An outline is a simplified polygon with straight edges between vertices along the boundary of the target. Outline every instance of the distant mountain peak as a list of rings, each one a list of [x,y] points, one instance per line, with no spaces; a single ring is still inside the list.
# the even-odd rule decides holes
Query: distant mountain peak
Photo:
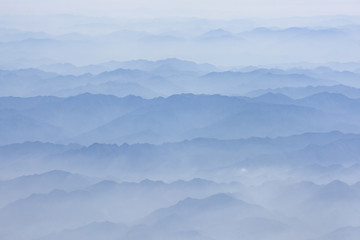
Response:
[[[239,204],[244,204],[244,202],[229,195],[225,193],[217,193],[219,194],[212,195],[206,198],[201,199],[187,198],[177,204],[180,207],[205,208],[210,208],[223,206],[224,207]]]
[[[216,29],[212,30],[211,30],[201,35],[201,38],[206,39],[216,39],[225,38],[229,38],[233,37],[233,35],[232,33],[221,28]]]
[[[117,182],[110,180],[104,180],[88,187],[87,190],[90,191],[107,191],[113,189],[119,185]]]

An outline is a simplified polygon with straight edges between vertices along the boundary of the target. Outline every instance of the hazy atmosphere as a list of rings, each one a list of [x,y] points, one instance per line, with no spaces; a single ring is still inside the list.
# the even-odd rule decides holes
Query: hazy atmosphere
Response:
[[[248,17],[282,17],[305,16],[330,15],[358,15],[360,9],[359,2],[355,0],[294,0],[290,1],[284,0],[225,0],[221,1],[213,0],[197,0],[193,1],[185,0],[175,0],[171,1],[163,0],[154,0],[150,1],[142,0],[79,0],[73,1],[67,0],[50,2],[46,0],[38,0],[30,2],[26,0],[2,0],[0,14],[24,14],[28,15],[37,14],[47,15],[52,14],[72,14],[92,16],[127,18],[152,18],[175,17],[189,17],[215,19],[215,18],[228,19]]]
[[[52,1],[0,0],[0,240],[9,240],[290,240],[360,240],[360,2],[353,0],[331,0],[303,1],[267,0],[182,1],[98,0]]]

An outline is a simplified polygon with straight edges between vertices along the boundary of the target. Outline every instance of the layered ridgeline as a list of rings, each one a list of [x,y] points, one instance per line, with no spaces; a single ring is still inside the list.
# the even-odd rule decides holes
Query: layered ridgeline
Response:
[[[360,105],[359,72],[354,67],[352,71],[335,70],[328,67],[306,68],[224,68],[175,59],[156,61],[109,62],[102,64],[79,67],[69,64],[48,64],[29,69],[9,69],[0,71],[0,238],[8,240],[134,240],[147,239],[234,240],[239,238],[249,240],[338,240],[359,238],[360,216]],[[217,29],[204,35],[198,41],[238,41],[238,37]],[[266,30],[259,29],[257,34],[272,34]],[[275,34],[291,34],[290,30]]]
[[[106,178],[111,176],[116,179],[125,180],[139,181],[145,178],[173,181],[180,179],[190,179],[199,177],[216,181],[227,181],[240,180],[244,183],[261,183],[265,181],[286,179],[290,181],[310,180],[321,183],[338,179],[348,182],[356,182],[359,171],[360,151],[359,145],[360,141],[360,134],[345,134],[338,132],[331,132],[327,133],[307,133],[288,137],[266,138],[250,138],[234,140],[221,140],[209,138],[199,138],[178,142],[157,145],[149,144],[124,144],[120,145],[95,143],[89,146],[84,146],[76,144],[58,144],[35,142],[29,142],[0,146],[0,155],[2,160],[0,164],[0,174],[8,178],[31,173],[50,171],[54,169],[61,169],[99,178]]]
[[[65,172],[53,171],[44,174],[28,176],[0,182],[1,194],[11,195],[16,191],[20,193],[23,186],[20,182],[26,180],[27,184],[36,185],[38,180],[47,181],[46,186],[37,187],[38,194],[23,194],[23,198],[9,203],[0,209],[1,234],[4,239],[139,239],[145,238],[156,239],[162,238],[175,239],[217,239],[225,234],[228,239],[235,239],[239,234],[249,239],[257,239],[261,237],[268,239],[308,239],[314,236],[320,236],[316,239],[338,239],[342,236],[348,236],[352,239],[357,236],[358,228],[343,226],[358,224],[360,192],[359,183],[349,185],[337,180],[326,184],[315,184],[311,182],[286,183],[270,182],[254,186],[245,186],[237,182],[222,184],[202,179],[168,182],[146,180],[139,182],[127,182],[103,181],[93,184],[95,180]],[[77,185],[75,190],[67,189],[66,182],[75,177],[86,185]],[[227,224],[219,223],[219,219],[223,219]],[[11,185],[11,190],[5,187]]]
[[[33,97],[29,98],[7,97],[0,97],[1,122],[0,127],[2,134],[0,141],[2,145],[27,141],[37,141],[61,143],[75,143],[88,145],[96,142],[114,144],[153,143],[157,144],[191,139],[201,137],[205,138],[232,139],[255,137],[271,137],[286,136],[308,132],[327,132],[336,130],[347,133],[360,133],[360,99],[350,98],[338,93],[326,93],[322,92],[304,98],[294,99],[281,94],[268,93],[257,97],[247,97],[212,95],[204,95],[184,94],[148,99],[132,96],[120,98],[115,96],[86,94],[63,98],[57,97]]]
[[[112,61],[96,65],[87,65],[79,67],[69,64],[42,65],[30,68],[5,68],[0,71],[0,81],[1,85],[0,96],[32,97],[41,95],[66,97],[86,93],[114,95],[120,97],[134,95],[146,98],[163,97],[181,93],[208,94],[233,95],[247,95],[251,96],[260,95],[267,92],[283,93],[296,98],[304,97],[321,92],[341,93],[353,98],[359,97],[359,90],[351,87],[360,87],[359,81],[360,73],[356,67],[352,67],[348,70],[335,70],[328,67],[288,68],[222,67],[218,67],[208,64],[198,64],[194,62],[171,58],[158,61],[150,61],[142,60],[123,62]]]
[[[54,16],[1,16],[0,31],[1,42],[0,51],[5,57],[0,60],[0,66],[7,67],[33,67],[40,66],[48,71],[70,72],[76,74],[80,74],[87,70],[98,74],[105,66],[95,67],[90,70],[83,68],[77,69],[68,64],[62,64],[68,62],[84,65],[118,59],[160,59],[173,56],[194,60],[198,62],[210,62],[220,65],[234,66],[243,65],[262,65],[276,63],[286,64],[333,63],[338,62],[345,63],[359,61],[358,57],[359,47],[359,16],[340,16],[293,17],[283,18],[279,15],[274,19],[266,19],[266,14],[254,19],[233,19],[229,20],[192,18],[149,19],[146,15],[139,19],[117,19],[88,17],[63,14]],[[53,64],[61,63],[58,67]]]

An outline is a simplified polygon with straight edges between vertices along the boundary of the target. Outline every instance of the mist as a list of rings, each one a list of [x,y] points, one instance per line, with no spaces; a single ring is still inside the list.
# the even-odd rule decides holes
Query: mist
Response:
[[[178,1],[171,3],[158,0],[150,2],[106,1],[48,3],[43,1],[31,2],[4,0],[0,15],[0,240],[132,240],[149,239],[230,240],[234,239],[255,240],[356,240],[360,238],[360,47],[360,17],[356,15],[360,5],[354,1],[309,2],[257,1],[194,2],[190,4]]]

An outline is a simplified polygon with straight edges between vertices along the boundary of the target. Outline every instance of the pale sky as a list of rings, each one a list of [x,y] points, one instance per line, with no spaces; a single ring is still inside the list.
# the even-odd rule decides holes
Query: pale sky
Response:
[[[125,17],[131,17],[135,18],[144,17],[187,17],[210,18],[221,18],[225,19],[249,17],[277,17],[300,16],[331,15],[360,15],[360,0],[0,0],[0,15],[7,14],[41,14],[70,14],[94,16]]]

